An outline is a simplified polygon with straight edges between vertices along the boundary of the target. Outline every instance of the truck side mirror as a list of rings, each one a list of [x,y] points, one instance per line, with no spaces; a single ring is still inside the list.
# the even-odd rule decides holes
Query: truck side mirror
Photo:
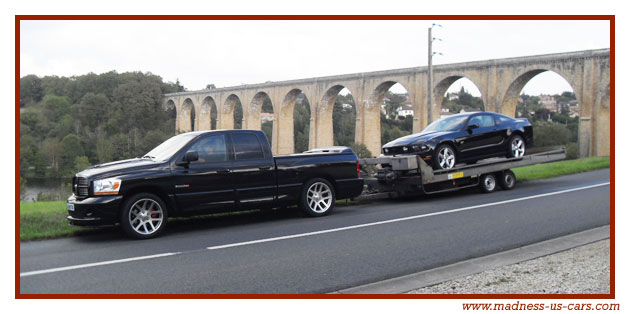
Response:
[[[198,154],[198,152],[194,150],[190,150],[192,151],[187,151],[184,157],[184,161],[188,162],[188,163],[193,161],[197,161],[199,159]]]
[[[194,150],[189,150],[191,151],[187,151],[181,161],[177,162],[176,164],[179,166],[183,166],[187,168],[189,163],[193,161],[197,161],[199,159],[198,154],[198,152]]]

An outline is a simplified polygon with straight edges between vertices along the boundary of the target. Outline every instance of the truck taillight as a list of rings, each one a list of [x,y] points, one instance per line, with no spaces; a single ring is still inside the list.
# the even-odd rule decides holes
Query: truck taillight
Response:
[[[360,178],[360,165],[358,159],[356,162],[357,178]]]

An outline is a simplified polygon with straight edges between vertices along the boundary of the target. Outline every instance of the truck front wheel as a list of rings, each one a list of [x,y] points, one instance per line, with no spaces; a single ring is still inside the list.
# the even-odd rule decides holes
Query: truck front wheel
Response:
[[[331,184],[327,180],[320,178],[316,178],[310,180],[305,183],[302,192],[299,205],[300,208],[306,215],[314,217],[326,215],[334,209],[335,203],[335,194]]]
[[[168,216],[166,207],[163,201],[156,195],[149,193],[139,193],[131,197],[124,202],[121,217],[121,225],[126,234],[134,238],[141,239],[146,239],[158,236],[166,227]]]

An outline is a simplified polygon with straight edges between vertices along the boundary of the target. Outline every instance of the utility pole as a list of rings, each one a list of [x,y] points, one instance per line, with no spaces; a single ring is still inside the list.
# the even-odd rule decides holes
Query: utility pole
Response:
[[[435,38],[432,35],[432,28],[436,26],[442,27],[442,25],[433,23],[431,27],[428,28],[428,69],[427,96],[428,114],[428,118],[427,125],[433,121],[433,111],[434,107],[433,102],[432,88],[433,72],[432,58],[434,54],[432,47],[432,42],[437,39],[441,41],[441,39]],[[438,53],[441,55],[443,53]]]
[[[432,49],[432,44],[433,40],[432,35],[432,31],[433,25],[428,30],[428,65],[427,96],[428,114],[428,118],[427,125],[431,123],[433,119],[432,90],[432,58],[433,54]]]

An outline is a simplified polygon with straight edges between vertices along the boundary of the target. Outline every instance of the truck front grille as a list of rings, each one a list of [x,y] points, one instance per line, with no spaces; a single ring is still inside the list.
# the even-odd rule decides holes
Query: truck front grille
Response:
[[[73,179],[73,191],[75,195],[80,196],[88,196],[89,184],[89,180],[88,182],[87,178],[81,177],[76,177],[76,175]]]

